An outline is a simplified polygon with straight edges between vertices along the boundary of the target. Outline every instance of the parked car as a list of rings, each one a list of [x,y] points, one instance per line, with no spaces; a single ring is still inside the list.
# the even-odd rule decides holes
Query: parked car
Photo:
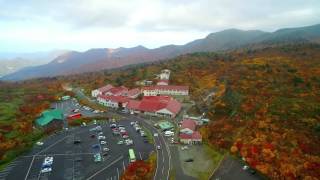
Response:
[[[107,138],[104,136],[98,136],[98,140],[105,140]]]
[[[128,138],[130,137],[127,135],[124,135],[121,137],[125,139]]]
[[[77,162],[81,162],[83,160],[82,157],[76,157],[75,160]]]
[[[181,150],[185,150],[188,149],[188,146],[183,146],[182,145]]]
[[[124,143],[121,139],[120,141],[117,142],[118,145],[120,145]]]
[[[164,136],[169,137],[174,136],[174,132],[170,131],[165,131]]]
[[[133,140],[129,139],[126,139],[125,141],[126,145],[132,145],[133,144]]]
[[[92,145],[92,148],[96,149],[100,147],[99,144],[96,144]]]
[[[116,128],[117,126],[117,125],[113,123],[114,124],[110,124],[110,128]]]
[[[36,144],[39,146],[42,146],[44,143],[40,141],[39,140]]]
[[[100,141],[101,146],[102,145],[106,144],[106,141]]]

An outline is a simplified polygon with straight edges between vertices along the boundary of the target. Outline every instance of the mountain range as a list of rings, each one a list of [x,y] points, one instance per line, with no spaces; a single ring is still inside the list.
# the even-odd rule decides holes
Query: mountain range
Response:
[[[218,32],[212,33],[202,39],[195,40],[184,45],[168,45],[153,49],[149,49],[142,46],[138,46],[130,48],[125,48],[121,47],[116,49],[102,48],[90,49],[84,52],[70,51],[65,52],[48,63],[42,65],[24,68],[18,71],[2,77],[2,80],[21,80],[42,77],[50,77],[60,75],[64,75],[96,71],[106,69],[111,69],[133,64],[152,62],[163,60],[187,53],[213,51],[219,51],[230,50],[244,47],[248,47],[252,48],[257,47],[283,44],[290,43],[320,43],[320,24],[303,27],[282,29],[272,32],[267,32],[256,30],[250,30],[246,31],[237,29],[230,29]]]

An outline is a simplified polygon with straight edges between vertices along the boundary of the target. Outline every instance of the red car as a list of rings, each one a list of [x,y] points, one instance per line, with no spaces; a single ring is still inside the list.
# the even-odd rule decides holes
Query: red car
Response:
[[[75,113],[77,114],[72,114],[68,116],[68,119],[77,119],[81,117],[83,115],[80,113]]]

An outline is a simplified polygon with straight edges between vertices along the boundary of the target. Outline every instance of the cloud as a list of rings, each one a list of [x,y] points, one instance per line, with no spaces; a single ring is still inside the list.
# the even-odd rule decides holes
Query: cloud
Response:
[[[30,0],[26,1],[16,0],[0,0],[0,50],[15,49],[22,49],[53,48],[57,46],[65,46],[59,48],[76,48],[81,49],[100,46],[107,47],[128,46],[141,44],[153,47],[171,43],[182,44],[197,38],[203,37],[208,33],[230,28],[253,29],[272,31],[280,28],[302,26],[320,23],[320,0],[314,0],[245,0],[241,1],[227,0],[172,0],[168,1],[162,0],[42,0]]]

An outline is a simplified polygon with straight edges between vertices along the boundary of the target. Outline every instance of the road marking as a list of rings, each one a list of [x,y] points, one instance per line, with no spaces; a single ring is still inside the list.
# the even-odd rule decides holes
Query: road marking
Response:
[[[164,167],[163,165],[162,172],[162,176],[164,173]]]
[[[140,159],[141,161],[142,159],[142,157],[140,152],[139,151]]]
[[[119,180],[120,176],[119,169],[117,167],[117,180]]]
[[[34,155],[32,159],[32,160],[29,166],[27,173],[25,177],[25,180],[27,180],[27,178],[31,169],[31,167],[34,161],[35,157]]]
[[[123,160],[123,171],[125,171],[126,167],[125,169],[125,164]]]
[[[86,179],[89,180],[91,179],[100,173],[114,164],[123,158],[123,156],[118,157],[116,160],[115,160],[112,162],[107,166],[101,169],[92,175],[88,178]]]
[[[96,153],[69,153],[67,154],[52,154],[38,155],[23,156],[20,157],[26,158],[35,156],[36,157],[51,156],[68,156],[83,155],[92,155]]]

